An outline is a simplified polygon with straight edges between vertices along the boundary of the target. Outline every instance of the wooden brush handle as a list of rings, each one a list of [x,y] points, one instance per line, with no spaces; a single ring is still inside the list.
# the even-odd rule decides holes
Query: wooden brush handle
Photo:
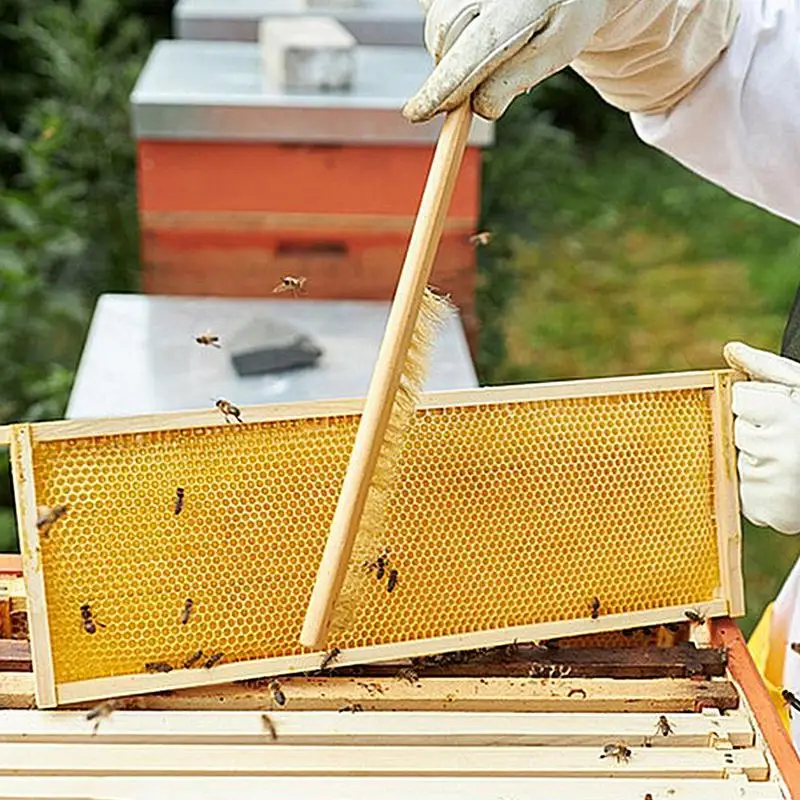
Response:
[[[440,133],[414,225],[357,433],[356,439],[307,611],[300,638],[301,645],[318,649],[324,648],[334,606],[343,583],[370,486],[384,439],[422,301],[437,251],[465,149],[472,119],[471,106],[467,103],[447,115]]]

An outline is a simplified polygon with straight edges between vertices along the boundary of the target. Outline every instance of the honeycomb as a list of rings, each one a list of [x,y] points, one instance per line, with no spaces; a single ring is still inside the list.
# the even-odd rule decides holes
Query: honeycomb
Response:
[[[420,409],[408,434],[388,507],[385,540],[399,582],[388,594],[385,580],[369,579],[355,620],[330,643],[344,649],[589,616],[591,599],[597,595],[606,614],[709,602],[720,582],[713,497],[711,391],[695,389],[600,397]],[[224,653],[225,663],[302,653],[298,637],[355,435],[357,415],[35,442],[33,456],[37,504],[70,508],[42,541],[42,561],[56,683],[143,672],[145,662],[164,661],[181,666],[196,650]],[[94,635],[85,633],[79,608],[88,603],[99,626]],[[184,488],[184,509],[175,515],[177,487]],[[188,623],[180,622],[187,598],[193,601]]]

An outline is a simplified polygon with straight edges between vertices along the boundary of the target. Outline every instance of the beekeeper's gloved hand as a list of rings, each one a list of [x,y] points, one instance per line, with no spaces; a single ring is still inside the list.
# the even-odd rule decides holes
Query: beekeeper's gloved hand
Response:
[[[515,96],[526,91],[569,64],[591,83],[608,102],[626,111],[653,113],[666,111],[688,94],[728,46],[738,15],[738,0],[420,0],[426,13],[425,42],[437,65],[418,93],[406,105],[403,114],[412,122],[426,121],[441,111],[451,110],[472,96],[473,111],[490,120],[501,116]]]
[[[794,534],[800,532],[800,363],[736,342],[725,345],[724,354],[729,365],[748,374],[752,381],[735,383],[733,387],[733,410],[735,417],[735,442],[739,452],[740,493],[743,513],[754,525],[771,527],[783,533]]]

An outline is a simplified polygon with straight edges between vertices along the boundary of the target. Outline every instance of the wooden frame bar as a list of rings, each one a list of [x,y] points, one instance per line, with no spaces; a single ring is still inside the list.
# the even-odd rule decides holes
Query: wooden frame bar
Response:
[[[287,702],[281,711],[338,711],[343,707],[359,705],[366,711],[528,712],[633,713],[668,713],[697,712],[705,709],[734,710],[739,707],[739,696],[733,684],[725,680],[665,679],[626,680],[598,679],[441,678],[422,679],[413,685],[400,678],[315,678],[293,677],[279,681]],[[276,705],[267,681],[220,685],[212,689],[197,688],[125,698],[123,708],[140,710],[235,711],[275,711]],[[0,673],[0,709],[31,709],[34,703],[34,676],[24,673]],[[89,710],[93,703],[83,702],[74,706]]]
[[[217,410],[100,420],[77,420],[15,427],[12,446],[15,470],[25,490],[17,512],[29,514],[22,526],[23,563],[28,581],[33,655],[37,678],[37,703],[44,708],[65,704],[251,679],[318,669],[323,653],[310,653],[217,665],[213,670],[176,669],[166,674],[132,674],[55,684],[35,516],[32,455],[32,443],[89,437],[226,425]],[[714,411],[713,422],[722,434],[729,428],[729,373],[696,372],[565,382],[438,393],[425,396],[423,408],[470,406],[542,400],[583,398],[683,390],[709,390]],[[499,646],[516,641],[533,641],[685,621],[686,606],[674,606],[643,611],[566,620],[342,650],[335,665],[339,667],[429,655],[449,651]],[[724,485],[715,497],[720,539],[720,582],[723,596],[702,603],[702,612],[710,618],[740,612],[742,595],[739,556],[738,516],[728,506],[736,504],[735,470],[725,472],[729,459],[724,442],[732,442],[728,436],[715,450],[715,472]],[[250,407],[242,412],[246,423],[359,413],[361,399]]]
[[[571,399],[686,389],[714,389],[716,371],[697,371],[656,375],[552,382],[427,393],[422,396],[419,408],[454,407],[553,399]],[[200,427],[217,427],[223,422],[217,410],[171,412],[114,418],[82,419],[38,423],[33,426],[33,441],[40,442],[119,434],[177,430]],[[363,407],[363,398],[257,405],[242,407],[243,420],[253,423],[343,415],[358,414]],[[12,426],[0,427],[0,446],[9,443]]]
[[[628,763],[618,763],[612,758],[602,758],[602,747],[440,747],[364,746],[351,748],[295,745],[191,745],[164,745],[58,744],[5,744],[0,749],[0,775],[117,776],[153,775],[162,776],[361,776],[546,777],[707,778],[722,778],[741,771],[751,780],[766,780],[770,771],[764,754],[759,749],[721,750],[709,748],[637,748]]]
[[[41,708],[56,705],[56,691],[46,599],[37,522],[37,507],[33,471],[31,425],[14,426],[10,452],[12,468],[16,475],[16,485],[18,489],[15,493],[17,517],[20,533],[21,551],[27,600],[28,622],[35,679],[36,702]]]
[[[269,714],[280,744],[327,746],[529,746],[600,747],[619,738],[632,747],[712,747],[723,739],[738,748],[754,746],[754,732],[749,720],[741,713],[721,715],[717,710],[709,713],[680,713],[668,717],[673,730],[668,737],[658,734],[659,715],[654,713],[605,714],[579,713],[399,712],[364,712],[360,713],[276,711]],[[116,711],[96,728],[83,712],[7,711],[0,713],[0,743],[123,744],[204,744],[229,745],[264,744],[266,734],[261,712],[197,711]]]
[[[655,798],[678,797],[685,800],[787,800],[775,784],[734,779],[616,778],[452,778],[448,779],[405,777],[401,779],[365,777],[351,778],[273,778],[171,777],[168,784],[170,800],[231,800],[261,800],[274,797],[283,800],[305,800],[324,797],[328,800],[406,800],[411,796],[430,800],[453,800],[458,797],[473,800],[529,800],[533,798],[580,798],[584,800],[642,800],[648,793]],[[164,794],[165,779],[158,777],[76,777],[4,776],[0,788],[0,800],[19,800],[53,798],[72,800],[83,797],[100,798],[110,797],[134,800],[151,800]]]
[[[430,655],[451,651],[503,645],[516,641],[546,640],[583,633],[591,626],[591,633],[680,622],[685,620],[685,606],[677,606],[654,610],[602,616],[595,620],[578,619],[466,634],[344,650],[338,655],[336,663],[339,667]],[[175,669],[165,674],[138,674],[56,684],[56,703],[49,706],[38,704],[42,708],[157,691],[213,686],[221,683],[317,670],[324,653],[320,652],[220,665],[211,670]],[[728,615],[728,603],[724,600],[714,600],[702,607],[707,617]]]

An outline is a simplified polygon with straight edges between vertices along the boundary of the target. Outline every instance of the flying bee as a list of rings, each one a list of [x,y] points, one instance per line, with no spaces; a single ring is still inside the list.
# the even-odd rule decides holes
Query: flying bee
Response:
[[[144,666],[145,671],[149,673],[167,673],[172,671],[173,667],[169,663],[161,661],[155,662],[147,662]]]
[[[242,423],[241,414],[241,410],[227,400],[221,398],[216,401],[215,405],[225,417],[226,422],[231,422],[230,417],[234,417],[237,422]]]
[[[399,670],[396,675],[397,678],[408,682],[413,685],[419,681],[419,676],[417,672],[413,669],[409,667],[404,667]]]
[[[192,599],[188,598],[186,601],[181,613],[180,621],[182,625],[186,625],[188,623],[194,604]]]
[[[656,729],[657,733],[665,737],[675,732],[672,726],[665,715],[660,715],[657,722]]]
[[[50,528],[67,512],[67,505],[57,505],[52,508],[45,506],[41,506],[37,507],[37,528],[45,539],[49,533]]]
[[[684,616],[689,620],[694,623],[699,625],[703,625],[706,621],[705,615],[693,609],[689,609],[684,612]]]
[[[470,235],[468,240],[470,244],[477,246],[484,246],[489,244],[492,239],[492,233],[488,231],[480,231]]]
[[[348,712],[355,713],[364,711],[362,704],[354,703],[356,704],[346,705],[338,709],[338,713]]]
[[[209,657],[205,664],[203,665],[205,669],[210,669],[216,665],[224,656],[224,652],[219,652]]]
[[[276,728],[272,720],[267,713],[261,714],[262,725],[265,731],[269,733],[272,741],[276,741],[278,739],[277,732]]]
[[[340,654],[340,648],[335,647],[327,652],[324,656],[320,666],[320,670],[324,670],[329,667],[332,662],[337,659]]]
[[[184,669],[189,669],[199,662],[203,655],[203,650],[198,650],[188,659],[182,665]]]
[[[219,349],[222,346],[218,343],[220,337],[208,331],[195,337],[196,343],[206,346],[212,346]]]
[[[115,705],[111,701],[106,701],[96,706],[89,711],[86,716],[87,721],[95,721],[93,728],[92,735],[95,735],[102,720],[109,717],[115,709]]]
[[[619,763],[628,763],[632,756],[632,752],[624,742],[616,742],[616,743],[604,745],[603,753],[600,757],[601,759],[610,757],[615,759]]]
[[[386,573],[386,568],[389,562],[389,556],[388,549],[384,549],[384,551],[372,562],[365,561],[363,566],[370,571],[375,571],[378,581],[381,581]]]
[[[390,593],[396,588],[398,581],[399,575],[397,569],[391,569],[388,574],[387,587],[387,592]]]
[[[180,514],[184,507],[184,496],[185,492],[183,487],[178,487],[176,491],[176,496],[174,506],[174,513],[176,516]]]
[[[94,619],[90,604],[87,603],[80,606],[80,611],[82,619],[82,624],[84,629],[88,634],[92,634],[96,633],[98,627],[105,628],[104,624]]]
[[[292,276],[283,276],[280,281],[273,289],[273,293],[283,293],[289,291],[296,297],[300,293],[302,293],[306,281],[306,277]]]
[[[272,694],[273,699],[277,705],[283,707],[286,703],[286,698],[281,688],[279,681],[274,680],[269,683],[269,688]]]
[[[596,596],[593,597],[590,605],[591,611],[591,619],[598,619],[601,605],[599,600]]]

